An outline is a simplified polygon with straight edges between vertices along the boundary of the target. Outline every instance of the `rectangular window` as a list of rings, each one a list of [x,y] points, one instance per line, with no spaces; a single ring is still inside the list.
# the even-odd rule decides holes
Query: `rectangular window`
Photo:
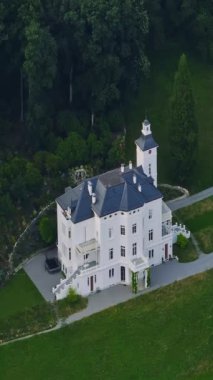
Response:
[[[150,163],[148,167],[149,175],[151,175],[151,165]]]
[[[69,248],[69,260],[71,260],[71,248]]]
[[[95,284],[97,280],[96,274],[94,277]]]
[[[125,246],[121,246],[121,256],[124,257],[125,257]]]
[[[112,277],[114,277],[114,268],[112,268],[111,272],[112,270]]]
[[[109,231],[109,238],[112,238],[112,233],[113,229],[111,228],[110,227],[108,233]]]
[[[113,259],[113,249],[112,247],[109,251],[109,258],[110,260]]]
[[[84,260],[87,260],[89,256],[89,254],[84,254]]]
[[[87,283],[89,287],[89,278],[88,276]]]
[[[137,243],[133,243],[132,246],[132,255],[136,255],[137,253]]]
[[[149,258],[153,258],[154,256],[154,250],[152,249],[150,250],[149,251]]]
[[[111,268],[109,271],[109,278],[111,278],[112,273],[111,272]]]
[[[137,228],[136,223],[132,225],[132,233],[136,233],[137,232]]]
[[[120,228],[121,235],[125,235],[125,226],[121,225]]]
[[[150,230],[149,231],[149,241],[153,240],[153,229],[152,229]]]
[[[71,229],[69,229],[68,232],[68,237],[71,238]]]
[[[153,210],[149,209],[149,219],[153,218],[152,217],[152,211]]]

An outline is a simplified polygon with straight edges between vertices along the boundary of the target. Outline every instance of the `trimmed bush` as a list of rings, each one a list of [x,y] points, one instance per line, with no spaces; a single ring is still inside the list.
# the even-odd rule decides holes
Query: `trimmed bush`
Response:
[[[184,235],[180,234],[177,236],[177,244],[180,248],[184,248],[187,247],[187,246],[189,242],[188,240]]]

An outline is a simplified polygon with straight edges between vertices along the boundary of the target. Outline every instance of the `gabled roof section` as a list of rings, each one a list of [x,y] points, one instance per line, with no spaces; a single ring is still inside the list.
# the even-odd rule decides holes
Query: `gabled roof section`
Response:
[[[65,211],[69,206],[71,209],[71,220],[76,223],[92,218],[95,212],[100,217],[102,217],[118,211],[122,211],[127,212],[142,207],[146,203],[163,197],[158,189],[154,186],[153,179],[144,173],[142,166],[139,167],[130,169],[129,167],[125,167],[123,171],[119,168],[89,179],[92,184],[92,190],[96,196],[96,201],[94,205],[92,202],[92,198],[88,190],[88,180],[84,180],[81,184],[72,189],[68,189],[64,194],[56,199],[56,201]]]
[[[135,188],[127,183],[125,183],[120,205],[120,210],[123,211],[130,211],[143,206],[145,202],[144,201],[142,194],[138,192]]]
[[[97,214],[97,215],[101,217],[120,210],[119,209],[121,198],[123,193],[124,183],[120,183],[120,184],[114,186],[106,187],[104,191],[101,196],[101,207],[99,207],[98,191],[97,194],[97,201],[95,205],[93,205],[93,209]]]
[[[152,134],[149,134],[145,136],[142,133],[141,136],[136,140],[135,141],[136,145],[138,145],[142,151],[145,151],[153,148],[158,147],[158,144],[157,144],[152,136]]]

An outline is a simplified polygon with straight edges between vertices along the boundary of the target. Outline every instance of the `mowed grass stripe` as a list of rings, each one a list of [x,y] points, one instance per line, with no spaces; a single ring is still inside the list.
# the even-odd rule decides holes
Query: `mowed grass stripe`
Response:
[[[178,379],[213,379],[213,368],[212,355],[213,349],[212,328],[213,270],[211,270],[130,301],[112,308],[64,328],[58,331],[6,346],[0,347],[1,372],[4,380],[8,380],[13,378],[34,380],[47,379],[82,379],[134,379],[155,380]]]
[[[185,219],[185,223],[186,223],[188,228],[193,232],[195,232],[203,228],[205,228],[213,225],[213,211],[211,211],[204,214],[194,218],[187,218]]]

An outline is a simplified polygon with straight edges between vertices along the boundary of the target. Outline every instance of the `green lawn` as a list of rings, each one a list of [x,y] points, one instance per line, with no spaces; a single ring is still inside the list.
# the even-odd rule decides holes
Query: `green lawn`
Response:
[[[169,170],[169,144],[168,140],[169,122],[169,101],[171,94],[173,83],[174,74],[176,70],[181,51],[177,48],[176,50],[171,50],[156,54],[151,60],[151,74],[149,79],[142,83],[138,95],[133,99],[129,99],[126,104],[125,111],[127,127],[127,156],[129,160],[135,156],[134,140],[139,136],[141,128],[141,122],[146,115],[150,119],[154,136],[159,145],[158,156],[159,182],[170,183]],[[199,126],[199,148],[198,163],[190,189],[194,192],[212,185],[213,179],[213,160],[208,159],[212,151],[213,131],[212,125],[213,115],[212,99],[213,77],[213,70],[212,66],[199,62],[192,57],[188,57],[191,74],[196,113]]]
[[[19,312],[22,312],[24,308],[31,307],[41,303],[45,302],[43,298],[29,278],[23,270],[20,270],[6,285],[6,286],[0,289],[0,319],[5,319]]]
[[[188,380],[209,380],[213,378],[213,367],[212,354],[213,350],[212,327],[212,320],[213,308],[212,304],[213,270],[211,270],[130,301],[97,314],[58,331],[24,341],[0,347],[1,376],[2,380],[23,379],[38,380],[42,379],[63,380],[69,379],[76,380],[110,380],[169,380],[173,379]]]
[[[177,211],[175,213],[179,220],[181,220],[194,235],[198,242],[201,248],[204,252],[208,253],[213,251],[213,197],[210,197],[205,200],[196,203],[190,206]]]

